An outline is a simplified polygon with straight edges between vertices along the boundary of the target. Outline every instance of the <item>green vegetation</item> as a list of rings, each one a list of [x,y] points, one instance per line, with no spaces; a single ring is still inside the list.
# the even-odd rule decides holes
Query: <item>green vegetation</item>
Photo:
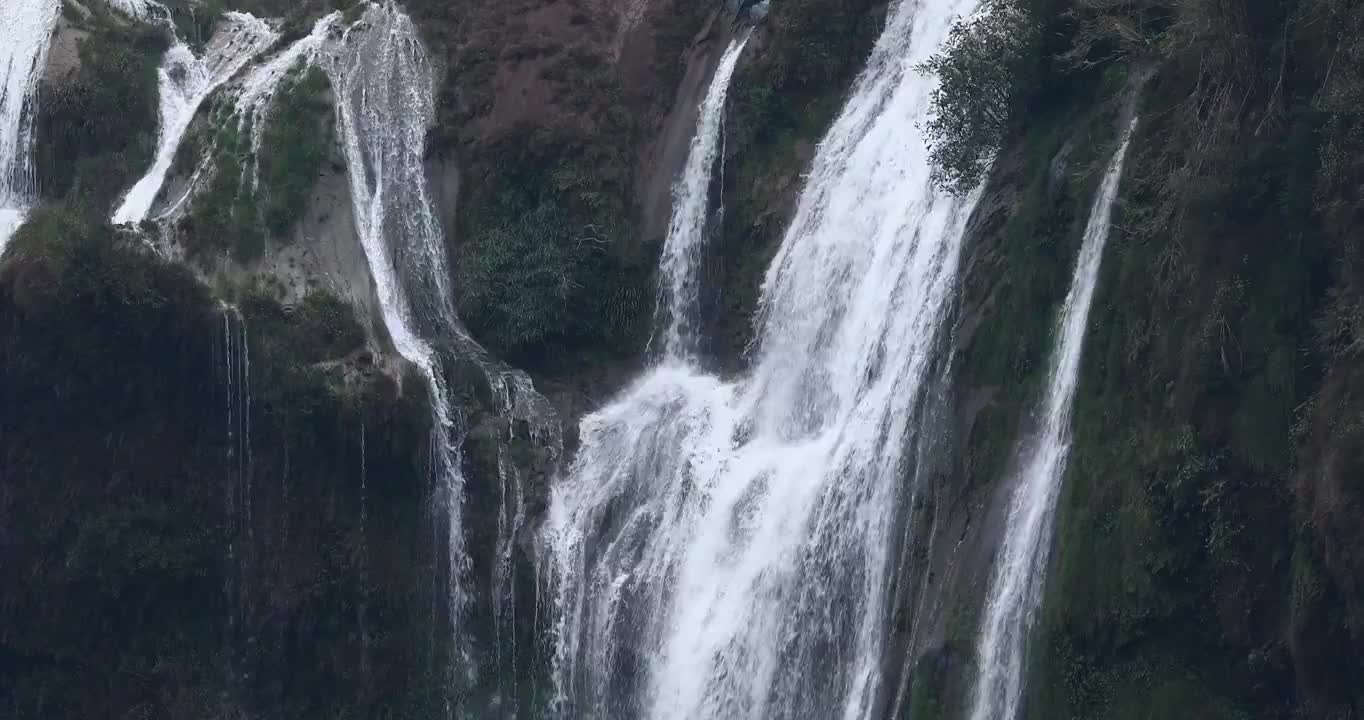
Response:
[[[940,81],[931,98],[934,114],[924,129],[930,142],[935,181],[957,192],[966,193],[980,184],[999,150],[1021,104],[1026,101],[1039,44],[1037,23],[1031,18],[1030,9],[1016,0],[988,0],[973,17],[956,21],[942,50],[918,68],[919,72],[936,74]]]
[[[553,367],[562,351],[624,352],[641,347],[652,300],[652,273],[645,259],[632,252],[626,244],[623,208],[608,179],[582,175],[566,158],[527,156],[532,144],[516,137],[503,146],[498,165],[505,169],[497,195],[478,193],[481,200],[467,216],[465,241],[458,250],[459,311],[471,330],[499,355],[537,367]]]
[[[208,120],[196,122],[178,152],[175,165],[181,173],[192,173],[196,162],[211,161],[208,180],[191,201],[190,211],[181,221],[181,231],[192,241],[188,247],[197,260],[227,251],[236,262],[249,263],[263,254],[267,240],[287,241],[294,224],[304,212],[317,177],[332,151],[334,140],[329,81],[320,69],[299,63],[282,82],[261,134],[259,153],[252,151],[252,123],[242,120],[224,99],[210,111]]]
[[[451,230],[461,313],[475,336],[492,351],[534,371],[564,376],[610,366],[643,350],[653,309],[654,239],[634,231],[642,160],[672,102],[687,53],[713,7],[706,4],[672,0],[641,5],[639,23],[630,30],[610,11],[585,2],[558,3],[551,8],[538,1],[415,0],[406,3],[436,64],[447,69],[437,90],[437,121],[428,141],[433,167],[459,169],[458,217]]]
[[[192,168],[195,156],[208,158],[211,164],[206,184],[196,191],[187,213],[179,222],[179,231],[192,241],[187,248],[192,259],[201,260],[226,252],[237,262],[247,262],[256,258],[264,251],[265,239],[252,182],[255,176],[251,144],[251,124],[239,122],[228,101],[219,101],[212,110],[207,124],[192,129],[193,136],[181,145],[176,161],[177,166]],[[181,156],[191,159],[182,163]]]
[[[152,162],[156,142],[157,114],[157,66],[169,42],[163,30],[139,25],[126,26],[114,20],[100,2],[92,4],[97,10],[79,26],[90,34],[79,46],[80,66],[68,77],[46,79],[36,121],[35,161],[43,197],[62,201],[72,209],[100,216],[107,215],[120,197]]]
[[[1325,463],[1344,463],[1358,445],[1348,431],[1333,434],[1326,419],[1355,413],[1351,359],[1358,328],[1350,251],[1337,238],[1346,225],[1341,211],[1358,206],[1353,104],[1331,102],[1332,87],[1357,81],[1355,65],[1341,75],[1353,8],[1313,2],[1278,4],[1191,1],[1127,3],[1078,2],[1062,15],[1033,8],[1046,50],[1015,106],[992,182],[1019,189],[1003,220],[981,218],[993,242],[968,289],[982,316],[957,371],[967,388],[999,387],[978,419],[967,446],[968,488],[994,482],[1031,398],[1027,390],[1050,343],[1050,318],[1036,308],[1051,307],[1069,275],[1068,238],[1083,221],[1093,181],[1058,184],[1052,166],[1087,167],[1111,151],[1112,113],[1092,110],[1121,95],[1122,75],[1153,74],[1141,91],[1138,126],[1091,317],[1076,412],[1071,464],[1061,504],[1044,612],[1029,655],[1029,718],[1328,717],[1356,703],[1361,669],[1349,656],[1362,642],[1353,620],[1360,575],[1339,534],[1361,505]]]
[[[259,162],[260,186],[257,192],[262,196],[261,215],[267,230],[276,238],[285,237],[303,211],[321,168],[332,154],[335,134],[330,84],[322,69],[311,66],[294,70],[281,84],[277,98],[262,134]]]

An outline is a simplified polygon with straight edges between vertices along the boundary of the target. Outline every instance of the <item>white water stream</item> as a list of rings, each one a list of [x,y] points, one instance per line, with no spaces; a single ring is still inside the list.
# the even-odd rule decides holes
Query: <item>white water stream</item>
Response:
[[[109,6],[136,20],[146,20],[150,18],[153,12],[165,13],[165,7],[154,0],[108,0]]]
[[[1037,435],[1026,440],[1019,459],[1017,482],[984,610],[978,645],[978,675],[972,700],[971,720],[1012,720],[1018,716],[1022,696],[1027,638],[1041,601],[1050,550],[1053,521],[1071,442],[1071,415],[1089,313],[1132,130],[1128,129],[1111,161],[1093,202],[1072,282],[1056,331],[1056,343]]]
[[[757,352],[750,375],[732,383],[708,376],[676,352],[581,424],[581,449],[569,473],[555,485],[545,537],[558,573],[554,713],[576,717],[721,718],[867,718],[875,712],[886,645],[891,556],[907,483],[912,483],[917,412],[955,285],[964,224],[976,197],[957,200],[934,188],[922,132],[935,79],[913,69],[938,49],[956,17],[974,12],[975,0],[906,0],[891,8],[886,27],[839,118],[821,144],[790,227],[763,283]]]
[[[251,60],[273,44],[279,37],[267,22],[245,13],[227,12],[220,22],[202,57],[194,55],[188,45],[178,40],[166,53],[158,71],[159,127],[157,147],[152,166],[127,193],[111,218],[114,224],[136,224],[147,218],[161,190],[183,137],[202,102]]]
[[[697,271],[706,237],[706,224],[710,217],[709,191],[721,138],[725,105],[731,80],[751,33],[747,30],[730,42],[720,61],[699,109],[698,125],[683,172],[673,188],[673,207],[668,231],[660,261],[661,282],[658,303],[659,325],[664,328],[661,346],[665,358],[691,357],[696,351]]]
[[[23,221],[37,194],[32,157],[33,134],[41,76],[46,64],[47,52],[60,7],[59,0],[5,0],[0,5],[0,254]]]

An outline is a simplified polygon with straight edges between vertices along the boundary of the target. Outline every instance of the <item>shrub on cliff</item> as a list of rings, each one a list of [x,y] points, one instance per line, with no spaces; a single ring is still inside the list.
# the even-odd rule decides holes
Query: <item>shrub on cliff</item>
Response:
[[[534,197],[511,193],[495,200],[482,222],[460,250],[459,310],[471,329],[495,351],[538,365],[549,361],[551,347],[579,346],[615,349],[629,344],[636,320],[648,312],[640,303],[647,299],[648,270],[633,267],[610,248],[613,229],[569,210],[557,194]]]
[[[66,200],[72,207],[102,215],[108,212],[118,197],[151,162],[155,146],[157,122],[157,65],[168,40],[160,29],[137,27],[131,30],[117,30],[92,20],[86,31],[91,34],[80,44],[80,65],[70,76],[49,79],[44,85],[36,119],[35,161],[44,197]]]
[[[924,129],[929,139],[935,181],[955,192],[968,192],[982,181],[1003,141],[1010,122],[1025,95],[1038,41],[1038,29],[1028,10],[1013,0],[993,0],[975,17],[960,20],[954,25],[942,50],[918,67],[921,72],[937,74],[940,83],[930,97],[934,114]]]
[[[324,72],[315,66],[296,70],[282,85],[262,138],[262,151],[258,159],[260,172],[261,213],[267,229],[273,236],[282,237],[288,232],[303,211],[321,168],[333,146],[334,126],[330,84]]]
[[[641,348],[651,307],[652,263],[628,242],[621,219],[628,215],[616,190],[599,173],[583,174],[577,168],[601,166],[565,147],[539,148],[529,131],[516,133],[498,148],[498,192],[478,195],[469,204],[478,209],[464,218],[463,243],[458,252],[458,310],[473,333],[495,353],[537,369],[570,361],[570,350],[629,352]]]

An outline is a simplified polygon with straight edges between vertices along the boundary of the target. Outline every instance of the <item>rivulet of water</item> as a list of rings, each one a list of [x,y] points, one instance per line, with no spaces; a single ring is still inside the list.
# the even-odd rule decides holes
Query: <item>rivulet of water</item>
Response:
[[[1037,435],[1024,439],[1019,456],[1017,481],[984,610],[978,645],[978,675],[972,700],[971,720],[1011,720],[1018,717],[1024,682],[1025,649],[1046,576],[1054,516],[1071,442],[1071,412],[1078,379],[1087,321],[1131,133],[1130,127],[1112,158],[1092,205],[1072,283],[1064,302],[1057,330],[1046,393],[1041,409]]]

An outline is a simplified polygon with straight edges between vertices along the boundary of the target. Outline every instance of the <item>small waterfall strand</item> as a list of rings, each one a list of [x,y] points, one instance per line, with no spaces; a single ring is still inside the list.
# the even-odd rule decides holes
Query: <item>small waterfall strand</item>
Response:
[[[228,535],[227,551],[229,568],[226,591],[229,609],[228,628],[230,633],[242,628],[252,562],[254,533],[252,516],[253,470],[251,439],[251,418],[252,406],[249,338],[245,319],[237,308],[227,306],[222,309],[221,352],[227,479],[225,494]]]
[[[1065,299],[1056,332],[1056,342],[1037,436],[1027,439],[1020,453],[1019,471],[1005,527],[1003,545],[997,557],[984,610],[977,650],[979,670],[972,701],[971,720],[1012,720],[1018,717],[1023,689],[1026,644],[1042,594],[1050,550],[1053,520],[1071,443],[1071,414],[1078,378],[1085,331],[1126,154],[1133,129],[1129,127],[1116,150],[1092,204],[1072,284]]]
[[[662,353],[665,358],[691,357],[696,353],[696,332],[698,293],[697,269],[704,246],[710,204],[709,200],[712,174],[717,161],[717,150],[723,135],[723,119],[729,87],[740,57],[752,32],[746,29],[730,42],[720,61],[699,109],[698,127],[691,143],[687,162],[672,191],[673,205],[668,232],[660,260],[660,281],[656,326],[662,327]]]

